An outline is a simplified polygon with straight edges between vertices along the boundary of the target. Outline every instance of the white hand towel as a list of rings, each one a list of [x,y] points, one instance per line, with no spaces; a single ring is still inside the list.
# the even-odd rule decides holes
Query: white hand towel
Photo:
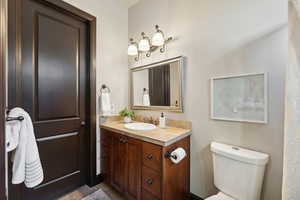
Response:
[[[11,151],[15,150],[19,142],[19,137],[20,125],[21,125],[20,123],[15,121],[10,121],[12,122],[6,122],[6,127],[5,125],[6,131],[5,130],[6,136],[6,150],[7,152],[11,152]]]
[[[112,106],[111,104],[110,93],[102,93],[101,96],[101,105],[102,113],[105,117],[105,115],[111,115],[112,113],[112,109],[111,111]]]
[[[143,94],[143,106],[150,106],[150,99],[149,94]]]
[[[32,188],[38,185],[43,181],[44,177],[43,171],[41,163],[34,133],[33,125],[30,117],[27,112],[20,108],[14,108],[9,112],[9,117],[14,117],[23,116],[24,120],[20,122],[15,122],[19,124],[19,130],[17,130],[18,125],[8,124],[6,125],[17,126],[12,128],[13,132],[11,134],[19,136],[13,136],[19,138],[17,147],[13,155],[13,171],[12,184],[19,184],[24,182],[26,187]]]

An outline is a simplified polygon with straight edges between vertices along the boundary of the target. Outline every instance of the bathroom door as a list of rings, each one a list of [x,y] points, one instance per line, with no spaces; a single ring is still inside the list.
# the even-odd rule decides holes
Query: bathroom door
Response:
[[[16,5],[10,4],[15,7],[17,15],[21,15],[16,29],[19,33],[20,46],[16,53],[17,61],[15,75],[12,71],[9,75],[16,78],[9,78],[9,84],[15,85],[15,92],[10,95],[10,105],[16,105],[25,109],[32,118],[45,177],[43,183],[32,189],[25,188],[24,184],[17,186],[10,186],[11,199],[26,200],[48,200],[87,183],[89,162],[88,135],[89,131],[87,114],[89,90],[88,79],[89,51],[89,31],[87,23],[82,19],[48,3],[55,1],[23,0],[16,0]]]
[[[153,106],[170,106],[170,65],[165,65],[161,66],[152,68],[149,69],[149,86],[150,104]]]

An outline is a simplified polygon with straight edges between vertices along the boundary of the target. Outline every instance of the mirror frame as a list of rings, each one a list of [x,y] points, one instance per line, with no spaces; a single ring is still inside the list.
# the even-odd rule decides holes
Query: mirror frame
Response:
[[[179,112],[183,113],[183,56],[179,56],[177,57],[176,57],[149,64],[131,68],[130,71],[130,101],[131,109],[134,110],[153,110],[160,111]],[[180,86],[179,91],[180,96],[179,101],[179,105],[178,107],[166,106],[138,106],[134,105],[133,88],[133,73],[139,71],[147,69],[152,68],[165,64],[167,64],[175,62],[175,61],[179,61],[179,71],[180,75],[179,82]]]

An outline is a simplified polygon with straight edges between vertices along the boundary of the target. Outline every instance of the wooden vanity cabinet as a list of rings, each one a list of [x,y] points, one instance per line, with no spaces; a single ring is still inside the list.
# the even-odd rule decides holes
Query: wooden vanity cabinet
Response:
[[[108,131],[109,130],[101,129],[101,168],[102,174],[104,178],[104,182],[112,186],[120,192],[125,194],[127,198],[133,200],[137,199],[141,199],[141,173],[142,145],[141,141]]]
[[[110,185],[123,194],[130,200],[183,200],[188,199],[189,195],[190,161],[190,138],[189,136],[169,146],[165,147],[146,142],[116,133],[102,128],[101,131],[101,164],[102,174],[104,178],[104,182]],[[181,147],[185,149],[188,155],[187,157],[178,164],[172,163],[170,159],[165,157],[166,152],[176,147]]]

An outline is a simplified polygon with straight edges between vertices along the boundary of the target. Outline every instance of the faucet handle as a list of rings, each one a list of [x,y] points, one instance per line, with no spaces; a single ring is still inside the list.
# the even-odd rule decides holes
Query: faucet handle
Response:
[[[152,116],[150,118],[150,123],[153,123],[154,120]]]
[[[144,117],[143,120],[143,122],[147,123],[148,122],[148,118],[146,117]]]

